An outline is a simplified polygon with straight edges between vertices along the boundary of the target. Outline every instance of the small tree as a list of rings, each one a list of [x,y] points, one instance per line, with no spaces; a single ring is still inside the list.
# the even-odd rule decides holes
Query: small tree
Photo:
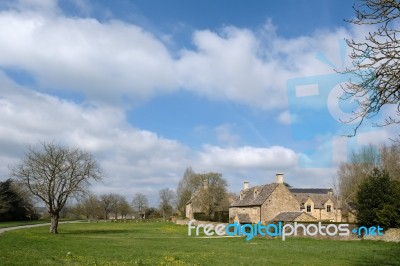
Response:
[[[121,213],[121,218],[126,219],[127,215],[132,213],[132,209],[131,207],[124,196],[121,196],[120,201],[118,203],[118,208],[120,215]]]
[[[76,210],[77,214],[82,215],[84,215],[86,219],[98,219],[101,215],[102,217],[100,202],[99,198],[95,195],[89,194],[79,201],[80,202],[76,204]]]
[[[37,147],[29,147],[24,160],[19,164],[11,169],[11,175],[17,178],[28,187],[31,193],[43,201],[46,206],[51,218],[50,233],[58,233],[58,225],[60,212],[69,198],[87,193],[87,187],[90,185],[89,180],[101,180],[101,172],[99,167],[92,155],[79,149],[66,147],[50,143],[41,142]]]
[[[3,182],[0,182],[0,221],[20,220],[24,220],[37,218],[34,212],[30,197],[19,188],[15,185],[12,179],[9,179]]]
[[[201,182],[196,182],[196,177],[194,172],[191,167],[190,167],[185,170],[185,171],[183,176],[178,185],[177,190],[177,208],[183,218],[184,217],[186,216],[186,205],[187,203],[191,198],[194,192],[201,186]]]
[[[147,196],[141,193],[136,193],[133,198],[132,203],[134,209],[138,214],[141,219],[145,218],[146,210],[148,207],[148,201]]]
[[[103,211],[105,220],[108,220],[109,216],[113,209],[113,205],[115,201],[115,198],[116,194],[104,194],[100,196],[100,204],[102,211]]]
[[[390,179],[389,174],[384,170],[376,169],[373,170],[372,174],[365,179],[360,186],[356,198],[357,217],[359,225],[368,226],[380,225],[385,228],[391,226],[400,226],[398,219],[400,212],[400,186],[398,181]]]
[[[160,203],[160,210],[162,213],[164,221],[167,217],[168,216],[172,214],[173,208],[173,202],[175,198],[175,194],[174,191],[168,188],[166,188],[159,191]]]

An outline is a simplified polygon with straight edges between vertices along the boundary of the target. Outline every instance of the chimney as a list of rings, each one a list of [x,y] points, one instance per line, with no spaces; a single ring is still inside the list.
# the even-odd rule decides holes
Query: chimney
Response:
[[[244,181],[243,185],[243,189],[248,189],[249,187],[249,182],[248,181]]]
[[[206,179],[203,179],[203,187],[204,189],[208,189],[208,185],[209,183],[208,179],[204,178]]]
[[[276,177],[275,183],[279,184],[283,184],[284,182],[284,174],[282,173],[278,173],[277,172]]]

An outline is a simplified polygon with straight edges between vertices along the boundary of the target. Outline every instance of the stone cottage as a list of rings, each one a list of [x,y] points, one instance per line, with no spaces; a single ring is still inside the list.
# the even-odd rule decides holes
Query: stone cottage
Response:
[[[275,183],[252,187],[249,187],[249,183],[245,182],[238,199],[232,203],[229,209],[229,218],[231,222],[250,223],[280,221],[294,222],[295,221],[320,221],[341,222],[341,211],[334,197],[332,189],[321,189],[311,188],[307,189],[299,188],[289,188],[284,183],[284,174],[277,174]]]

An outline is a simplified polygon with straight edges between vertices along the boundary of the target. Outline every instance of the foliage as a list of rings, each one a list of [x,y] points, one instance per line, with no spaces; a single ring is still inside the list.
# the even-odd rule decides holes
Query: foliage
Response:
[[[356,199],[357,217],[359,224],[365,226],[373,226],[380,225],[386,229],[391,226],[396,227],[400,227],[399,219],[398,218],[400,214],[400,186],[399,181],[391,180],[388,173],[384,170],[374,169],[371,175],[366,178],[361,184],[358,191]]]
[[[7,179],[6,181],[0,182],[0,221],[12,221],[27,220],[38,219],[38,217],[34,211],[34,208],[28,195],[24,193],[19,189],[15,185],[12,179]]]
[[[341,199],[344,204],[351,204],[355,202],[358,189],[360,185],[372,172],[374,168],[378,168],[386,170],[392,179],[400,181],[400,155],[400,146],[396,145],[386,146],[384,145],[377,149],[372,146],[367,146],[357,152],[353,152],[349,162],[343,163],[340,165],[337,173],[338,177],[338,185]]]
[[[198,179],[202,181],[203,185],[196,193],[196,194],[193,198],[193,206],[197,206],[205,215],[207,220],[212,220],[215,212],[216,211],[228,210],[229,206],[229,202],[227,190],[227,182],[223,177],[222,179],[222,174],[210,172],[211,173],[199,174],[196,175]]]
[[[179,183],[177,191],[177,198],[178,196],[177,205],[178,209],[183,216],[185,216],[185,209],[187,202],[192,199],[192,206],[196,206],[195,212],[199,212],[204,213],[205,217],[204,219],[208,220],[213,219],[214,212],[217,211],[227,210],[229,207],[229,195],[227,192],[227,181],[222,176],[222,174],[212,172],[200,174],[194,173],[191,168],[186,168],[184,175]]]
[[[376,211],[376,213],[377,219],[380,225],[385,228],[396,228],[400,227],[400,206],[398,203],[397,206],[393,204],[384,204],[382,209]],[[400,193],[398,195],[400,198]]]

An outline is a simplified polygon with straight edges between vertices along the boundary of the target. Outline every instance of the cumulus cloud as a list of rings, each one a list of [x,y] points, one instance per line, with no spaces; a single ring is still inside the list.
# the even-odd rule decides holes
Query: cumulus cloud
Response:
[[[166,91],[172,90],[177,86],[173,62],[170,55],[165,46],[150,33],[135,25],[113,20],[102,23],[95,19],[89,18],[71,18],[60,15],[56,17],[47,15],[37,12],[27,12],[7,11],[0,13],[0,54],[0,65],[11,68],[15,66],[32,74],[38,84],[44,88],[51,88],[57,90],[74,90],[85,93],[89,100],[98,102],[122,100],[123,95],[131,96],[133,101],[153,95],[159,90]]]
[[[127,122],[125,110],[134,103],[165,93],[172,93],[180,89],[213,99],[237,102],[256,109],[282,111],[277,120],[287,125],[291,120],[287,111],[286,81],[291,78],[310,76],[332,72],[332,66],[317,59],[315,55],[319,51],[336,66],[341,64],[338,40],[351,36],[362,37],[365,32],[342,29],[331,31],[316,31],[313,35],[291,38],[280,37],[271,21],[256,31],[227,25],[219,31],[207,30],[198,30],[193,33],[193,49],[170,51],[161,39],[165,36],[157,36],[137,25],[115,20],[100,21],[94,18],[67,17],[59,8],[56,1],[22,0],[8,3],[8,8],[0,12],[0,68],[5,69],[18,69],[32,76],[33,84],[29,87],[18,86],[11,78],[0,71],[0,161],[0,174],[6,177],[8,173],[7,164],[12,165],[22,157],[26,146],[41,140],[52,140],[79,147],[94,153],[106,171],[107,179],[94,188],[100,193],[117,192],[128,196],[140,190],[154,196],[162,186],[175,186],[186,167],[192,165],[196,171],[221,171],[236,191],[242,177],[252,178],[254,182],[262,183],[271,182],[276,171],[284,171],[295,184],[311,184],[318,177],[318,184],[326,184],[332,169],[311,172],[297,167],[299,154],[289,148],[278,146],[263,147],[239,146],[240,136],[234,133],[234,126],[226,124],[216,127],[215,132],[220,146],[205,145],[199,150],[194,150],[173,139],[166,139],[152,132],[136,128]],[[80,104],[64,99],[59,95],[66,92],[77,92],[85,95]],[[81,1],[75,1],[76,5],[81,6],[82,12],[91,13]]]
[[[16,4],[20,9],[10,9],[0,12],[0,66],[7,68],[17,67],[32,75],[41,90],[71,90],[83,93],[88,101],[114,103],[123,99],[127,105],[156,95],[161,92],[173,92],[179,89],[185,89],[210,98],[234,101],[261,109],[283,108],[287,106],[285,86],[287,79],[332,72],[332,67],[319,61],[315,56],[319,50],[340,67],[340,54],[337,41],[354,34],[344,29],[324,32],[319,30],[311,36],[288,38],[279,37],[272,23],[268,22],[258,30],[251,30],[227,25],[219,31],[198,30],[193,33],[194,50],[169,51],[162,41],[162,36],[157,36],[136,25],[116,20],[100,21],[94,18],[68,17],[57,11],[55,1],[22,0]],[[33,10],[21,7],[36,6]],[[53,9],[53,13],[41,11]]]
[[[94,154],[103,168],[106,177],[103,184],[96,184],[95,191],[101,191],[102,187],[130,195],[145,188],[155,194],[162,185],[176,183],[187,164],[188,148],[174,140],[165,139],[151,132],[135,128],[127,123],[123,111],[109,107],[82,106],[72,102],[29,90],[14,83],[5,76],[0,74],[0,85],[2,89],[0,100],[0,140],[2,165],[0,174],[4,177],[8,175],[7,164],[12,165],[21,159],[25,151],[26,146],[35,144],[39,141],[46,140],[81,148]]]
[[[214,167],[221,168],[235,168],[246,169],[250,168],[273,169],[281,169],[294,166],[297,162],[297,154],[292,150],[278,146],[274,146],[266,148],[253,147],[249,146],[244,146],[236,148],[222,148],[218,146],[205,145],[203,150],[199,156],[201,165],[206,168],[210,168]]]

